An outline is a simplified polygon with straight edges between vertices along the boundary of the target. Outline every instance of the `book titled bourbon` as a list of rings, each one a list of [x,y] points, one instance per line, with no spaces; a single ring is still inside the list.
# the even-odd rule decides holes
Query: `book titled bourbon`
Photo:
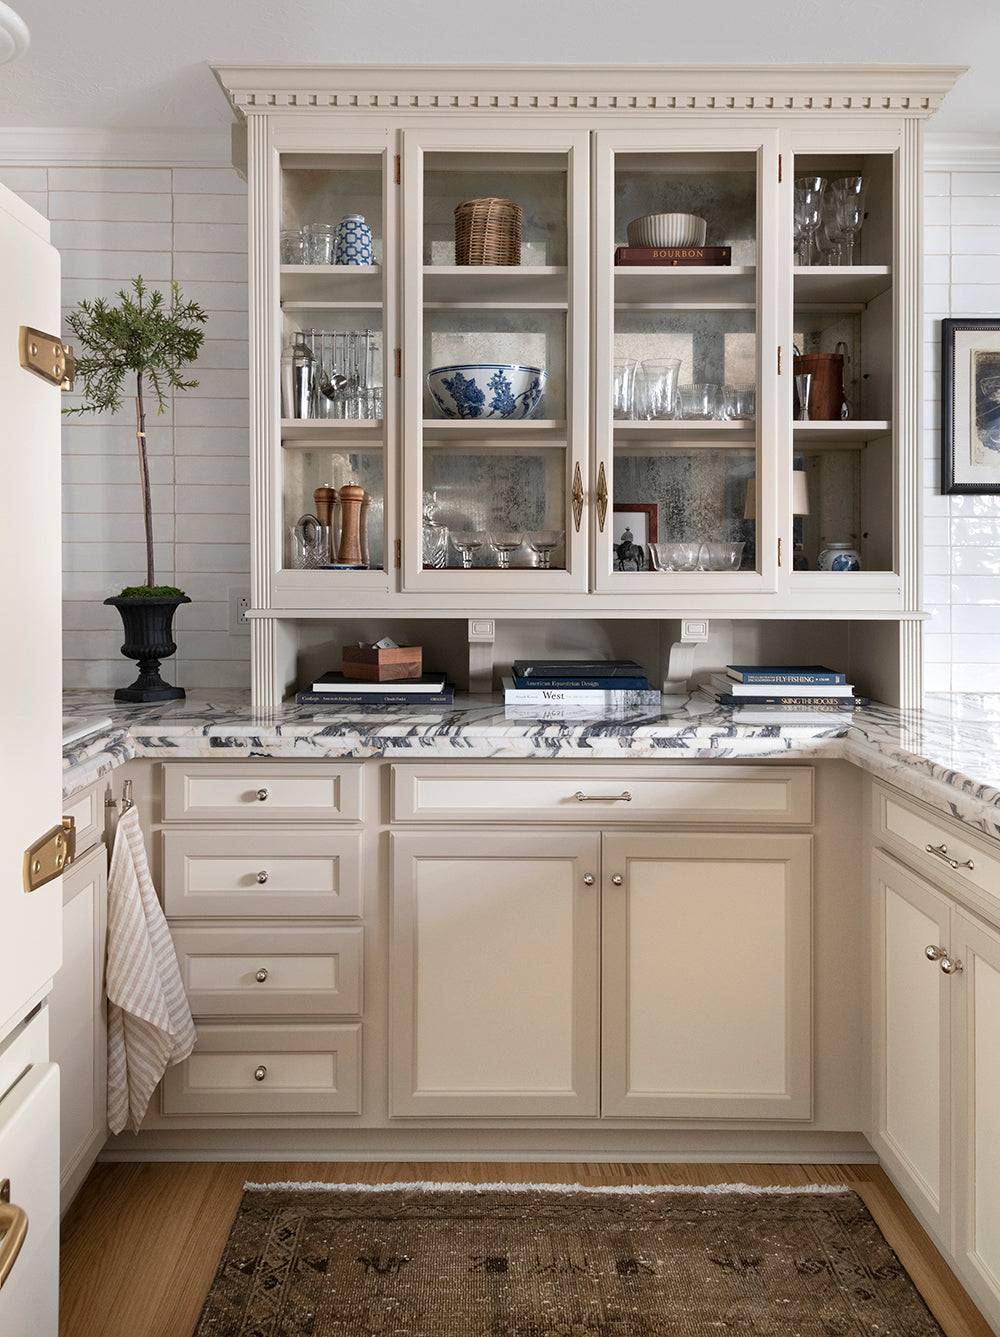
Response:
[[[727,266],[731,264],[731,246],[647,247],[616,247],[614,260],[615,266]]]

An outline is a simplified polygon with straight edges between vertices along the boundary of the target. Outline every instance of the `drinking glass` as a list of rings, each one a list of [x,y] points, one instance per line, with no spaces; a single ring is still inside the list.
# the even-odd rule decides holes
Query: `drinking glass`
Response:
[[[701,545],[698,541],[676,542],[665,545],[666,550],[661,559],[665,556],[665,568],[671,571],[694,571],[698,567]]]
[[[489,542],[498,555],[498,568],[503,569],[509,569],[510,554],[522,546],[523,537],[520,532],[504,531],[490,531],[489,536]]]
[[[728,420],[751,420],[755,417],[756,383],[738,383],[733,385],[727,385],[723,387],[724,417]]]
[[[332,260],[335,228],[331,225],[323,223],[307,223],[302,230],[305,255],[305,262],[312,265],[330,265]]]
[[[704,568],[711,571],[721,571],[737,569],[741,563],[744,542],[734,542],[707,541],[702,545],[701,560]]]
[[[332,533],[330,527],[320,524],[314,516],[303,516],[296,525],[290,527],[292,565],[293,569],[317,569],[325,567],[331,563],[331,543]]]
[[[641,403],[640,414],[647,419],[672,419],[677,417],[677,385],[681,359],[650,359],[642,361],[638,395]]]
[[[300,229],[283,229],[280,233],[280,264],[302,264],[304,260],[303,249],[303,236]]]
[[[447,551],[449,539],[449,531],[447,527],[425,525],[423,531],[423,566],[438,569],[444,568],[447,564]]]
[[[712,383],[700,383],[680,387],[679,394],[683,419],[688,420],[707,420],[719,418],[721,411],[721,391],[719,385]]]
[[[837,234],[840,240],[840,257],[838,263],[852,264],[854,241],[864,221],[868,179],[862,176],[849,176],[834,180],[830,187]]]
[[[811,261],[813,238],[821,222],[826,180],[821,177],[801,177],[794,180],[794,219],[795,263],[799,265],[809,265]]]
[[[613,418],[617,420],[627,420],[636,417],[635,394],[635,382],[637,363],[635,359],[628,358],[613,363]]]
[[[482,548],[487,536],[484,532],[476,531],[452,531],[450,536],[452,544],[461,556],[463,569],[470,569],[473,564],[473,555]]]
[[[564,531],[549,530],[532,532],[525,535],[525,541],[529,549],[539,556],[539,569],[550,569],[551,552],[557,548],[562,542],[564,537]]]

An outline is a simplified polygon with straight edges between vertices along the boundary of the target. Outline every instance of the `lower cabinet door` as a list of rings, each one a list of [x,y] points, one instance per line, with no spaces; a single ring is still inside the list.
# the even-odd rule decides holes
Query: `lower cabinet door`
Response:
[[[807,835],[706,833],[624,834],[604,836],[603,881],[603,1115],[648,1117],[808,1119],[811,1109],[811,837]]]
[[[951,1218],[950,1017],[953,991],[948,977],[926,950],[951,950],[951,902],[924,880],[876,850],[872,857],[872,929],[873,980],[872,997],[872,1143],[893,1179],[928,1230],[947,1244]]]
[[[599,903],[599,835],[585,832],[544,833],[518,830],[393,834],[390,1056],[390,1107],[392,1115],[515,1116],[593,1116],[598,1113]]]
[[[961,909],[954,911],[953,949],[963,970],[951,979],[963,990],[955,995],[956,1083],[956,1200],[957,1252],[966,1269],[962,1279],[993,1324],[1000,1325],[1000,1107],[1000,934]]]

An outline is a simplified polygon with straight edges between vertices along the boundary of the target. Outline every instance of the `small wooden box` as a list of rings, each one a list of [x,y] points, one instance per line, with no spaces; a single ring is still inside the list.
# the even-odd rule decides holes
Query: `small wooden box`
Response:
[[[342,669],[344,678],[376,682],[384,682],[418,678],[422,675],[422,646],[408,646],[378,649],[373,647],[345,646],[343,650]]]

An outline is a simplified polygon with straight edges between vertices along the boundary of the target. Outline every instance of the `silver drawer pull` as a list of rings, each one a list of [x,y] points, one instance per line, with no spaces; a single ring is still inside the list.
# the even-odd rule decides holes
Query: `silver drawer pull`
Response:
[[[576,791],[573,796],[578,802],[597,801],[607,802],[620,801],[624,801],[628,802],[632,801],[632,796],[630,792],[626,790],[619,794],[605,795],[587,795],[580,791]]]
[[[947,949],[941,945],[930,944],[925,949],[925,956],[930,962],[939,961],[947,956]]]
[[[266,788],[261,788],[256,791],[257,799],[262,802],[267,800],[269,797],[269,790]]]
[[[961,973],[964,967],[962,962],[956,959],[954,960],[946,957],[941,960],[940,965],[941,971],[947,975],[954,973]]]
[[[259,1082],[263,1081],[265,1078],[267,1073],[267,1069],[265,1065],[261,1064],[254,1070],[254,1079]]]
[[[269,878],[269,874],[267,870],[261,870],[256,874],[256,879],[259,884],[266,884]]]
[[[925,845],[925,851],[932,854],[946,862],[953,870],[964,867],[974,871],[974,864],[971,859],[963,861],[957,861],[949,856],[947,850],[947,846],[943,843],[937,847],[930,844]]]
[[[256,982],[264,983],[268,978],[269,973],[267,968],[262,967],[256,972],[255,976]]]

